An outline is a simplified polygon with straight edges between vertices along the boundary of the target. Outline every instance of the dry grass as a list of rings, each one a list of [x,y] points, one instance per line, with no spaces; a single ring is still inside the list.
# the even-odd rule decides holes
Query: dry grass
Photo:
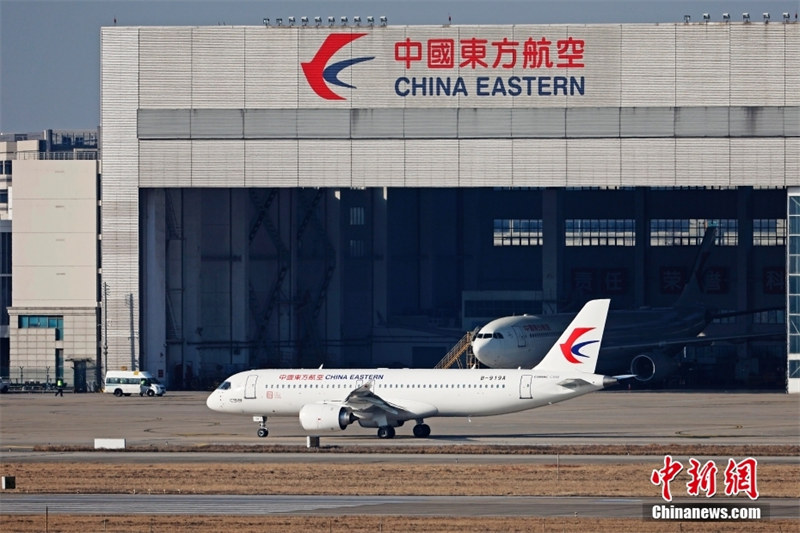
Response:
[[[382,462],[365,464],[317,463],[195,463],[140,465],[124,463],[111,465],[86,462],[73,463],[59,462],[57,468],[59,475],[53,476],[53,463],[3,463],[0,467],[2,474],[16,476],[17,491],[27,493],[121,493],[246,494],[359,495],[460,495],[653,497],[660,495],[649,479],[655,465],[651,463],[619,464],[512,464],[467,464],[461,463],[423,464]],[[800,464],[780,465],[758,464],[758,488],[762,497],[800,497]]]
[[[303,533],[314,532],[341,533],[413,533],[417,532],[438,533],[528,532],[533,533],[583,533],[601,531],[620,533],[723,532],[729,533],[772,532],[797,532],[797,522],[790,520],[773,520],[762,522],[726,523],[678,522],[651,522],[640,519],[620,519],[557,517],[548,518],[532,517],[435,517],[365,516],[318,517],[314,516],[248,516],[244,517],[218,516],[114,516],[110,517],[92,516],[50,516],[46,525],[44,516],[0,516],[0,524],[4,531],[23,533],[48,531],[65,533],[110,532],[142,533],[164,531],[175,533],[197,533],[227,531],[242,533],[259,532]]]
[[[433,464],[393,463],[389,461],[360,464],[327,463],[291,462],[270,462],[263,456],[254,456],[254,463],[201,463],[141,465],[126,463],[59,462],[54,477],[52,463],[0,463],[2,475],[16,475],[17,493],[99,493],[129,492],[233,494],[404,495],[573,495],[655,497],[659,490],[650,483],[649,474],[655,466],[649,458],[633,464],[569,464],[566,458],[559,464],[483,464],[448,462]],[[140,532],[162,531],[196,533],[223,531],[251,532],[278,531],[283,533],[328,532],[441,532],[464,533],[493,531],[516,532],[563,532],[614,531],[619,533],[716,531],[735,532],[797,531],[797,522],[790,520],[739,523],[653,522],[637,519],[608,519],[569,517],[444,517],[360,516],[123,516],[43,515],[31,516],[0,514],[0,530],[23,533],[44,531],[68,533],[109,531]],[[762,497],[800,497],[800,465],[773,465],[760,463],[758,473],[759,490]],[[148,476],[142,476],[142,468],[147,468]],[[674,492],[683,488],[674,483]]]

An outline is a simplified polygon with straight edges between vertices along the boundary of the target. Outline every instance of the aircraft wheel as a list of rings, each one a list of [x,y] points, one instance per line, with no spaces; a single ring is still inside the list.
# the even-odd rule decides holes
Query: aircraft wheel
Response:
[[[117,389],[114,391],[114,395],[117,397],[121,397],[123,394],[122,390],[121,389]]]
[[[268,428],[259,428],[257,432],[258,437],[263,438],[267,437],[269,433],[267,429]]]
[[[414,436],[418,438],[425,438],[429,436],[431,432],[430,426],[426,424],[418,424],[414,427],[413,432]]]
[[[395,435],[395,429],[390,426],[383,426],[378,429],[378,437],[382,439],[392,439]]]

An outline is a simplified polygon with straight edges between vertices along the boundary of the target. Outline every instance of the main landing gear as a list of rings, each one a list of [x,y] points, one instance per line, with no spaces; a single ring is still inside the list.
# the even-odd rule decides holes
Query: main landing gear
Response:
[[[414,437],[419,438],[426,438],[430,436],[431,430],[429,425],[425,424],[422,420],[419,419],[413,430]],[[394,427],[390,426],[380,426],[376,435],[381,439],[390,439],[394,437],[396,433]]]
[[[267,418],[266,416],[254,416],[253,419],[254,421],[259,422],[259,428],[257,432],[258,437],[263,438],[268,436],[269,432],[266,426]]]
[[[430,436],[431,430],[429,425],[419,422],[413,429],[413,433],[416,438],[426,438]]]
[[[378,429],[377,436],[381,439],[389,439],[394,437],[396,433],[394,427],[390,426],[383,426]]]

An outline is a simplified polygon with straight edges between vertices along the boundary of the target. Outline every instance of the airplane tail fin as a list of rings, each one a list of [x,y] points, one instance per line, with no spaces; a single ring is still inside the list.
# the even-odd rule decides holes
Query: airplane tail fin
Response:
[[[535,369],[551,371],[579,371],[594,374],[597,362],[610,303],[610,299],[600,299],[587,302]]]
[[[702,301],[703,297],[702,289],[700,281],[702,278],[704,269],[715,241],[717,228],[714,226],[709,226],[705,233],[693,266],[686,283],[678,299],[675,304],[676,307],[685,306],[692,306]]]

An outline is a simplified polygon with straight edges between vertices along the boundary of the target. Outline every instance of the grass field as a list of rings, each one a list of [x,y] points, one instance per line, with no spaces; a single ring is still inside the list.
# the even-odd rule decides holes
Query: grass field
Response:
[[[110,465],[90,462],[28,463],[0,463],[1,474],[16,476],[17,493],[95,493],[268,494],[371,495],[492,495],[525,496],[584,495],[618,497],[655,497],[660,490],[648,481],[654,466],[651,459],[625,464],[570,464],[567,456],[557,464],[529,464],[525,463],[479,464],[445,460],[432,464],[399,463],[390,460],[360,464],[328,462],[321,469],[319,463],[303,462],[301,453],[294,462],[270,462],[268,456],[258,454],[251,463],[171,463],[145,466],[148,476],[142,476],[143,465],[124,463]],[[0,509],[0,530],[20,533],[41,531],[70,533],[102,531],[139,532],[161,531],[201,533],[217,531],[336,532],[480,532],[484,531],[571,532],[613,531],[617,532],[764,531],[798,531],[798,522],[789,520],[771,520],[745,523],[653,522],[636,519],[604,519],[573,517],[468,517],[338,516],[159,516],[3,515]],[[800,497],[800,464],[782,465],[759,464],[758,485],[761,497]],[[673,491],[685,493],[685,488],[675,482]]]

